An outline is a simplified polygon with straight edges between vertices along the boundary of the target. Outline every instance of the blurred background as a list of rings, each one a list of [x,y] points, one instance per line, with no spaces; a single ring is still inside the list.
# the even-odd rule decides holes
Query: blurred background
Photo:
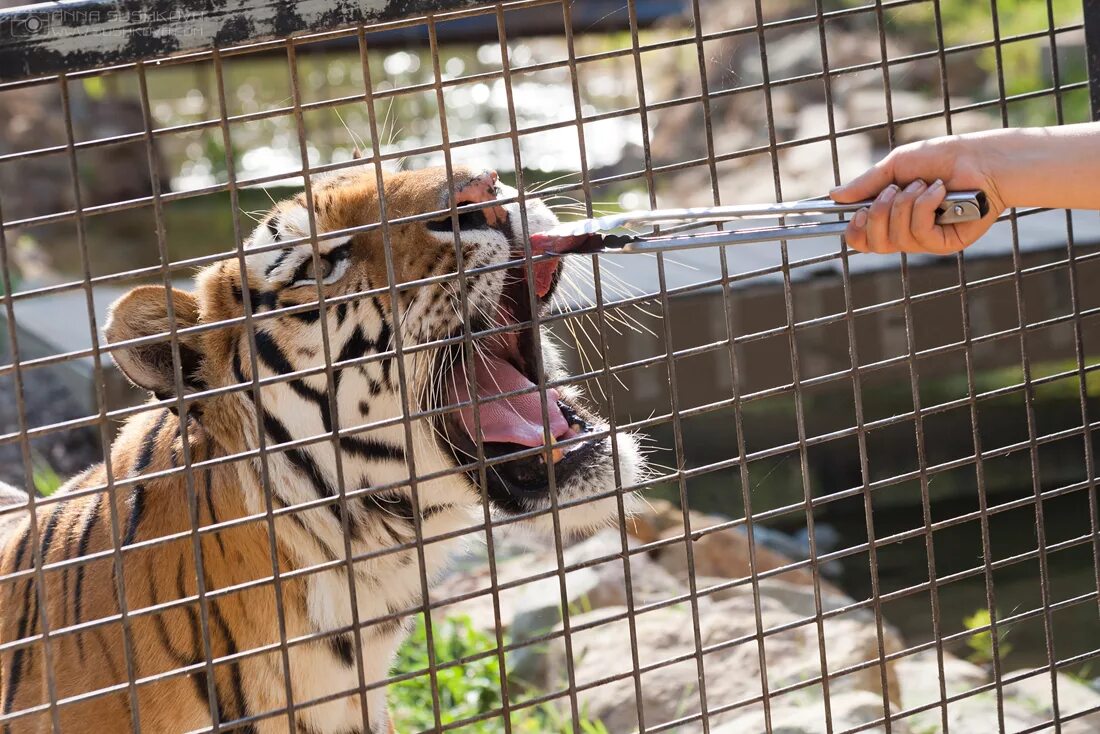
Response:
[[[747,496],[763,541],[794,557],[808,552],[806,498],[811,498],[819,554],[933,525],[933,549],[915,532],[877,550],[878,584],[883,594],[927,581],[930,551],[940,578],[982,563],[980,503],[1001,507],[988,521],[992,560],[1026,556],[993,571],[1001,612],[1040,605],[1034,493],[1042,491],[1047,546],[1091,532],[1090,488],[1065,492],[1090,478],[1079,425],[1098,408],[1100,380],[1064,374],[1077,368],[1066,242],[1083,252],[1100,242],[1100,217],[1046,211],[997,228],[962,259],[843,257],[836,238],[688,253],[665,258],[606,256],[599,260],[603,300],[627,303],[611,311],[604,332],[614,379],[585,385],[591,398],[649,435],[653,461],[686,478],[655,482],[646,495],[714,517],[743,518]],[[640,53],[635,64],[627,9],[619,2],[573,3],[572,36],[578,95],[574,97],[563,16],[559,4],[505,11],[521,171],[516,171],[505,82],[490,75],[503,66],[494,15],[440,22],[441,110],[424,26],[366,34],[381,140],[370,140],[363,66],[354,36],[300,44],[299,75],[310,166],[344,161],[372,146],[406,169],[441,164],[441,116],[445,116],[455,162],[494,167],[508,183],[546,187],[562,218],[634,208],[767,202],[822,195],[899,144],[946,133],[1087,120],[1088,96],[1080,0],[1000,0],[996,28],[989,4],[957,0],[869,5],[858,0],[827,0],[821,27],[813,1],[763,2],[765,29],[758,35],[754,5],[746,0],[701,0],[698,46],[692,4],[678,0],[637,2]],[[69,83],[76,141],[128,135],[121,143],[80,147],[77,154],[87,244],[98,326],[110,301],[139,282],[159,282],[154,210],[148,204],[113,211],[111,204],[149,195],[154,175],[168,193],[163,211],[173,279],[187,283],[191,259],[234,249],[234,216],[246,233],[270,204],[298,190],[301,164],[286,53],[277,50],[225,58],[224,80],[233,147],[226,151],[219,126],[200,124],[220,116],[213,66],[207,61],[150,66],[148,76],[156,155],[147,157],[137,79],[132,69],[85,76]],[[16,302],[21,358],[46,360],[22,373],[31,428],[97,415],[91,359],[49,360],[91,344],[83,290],[66,286],[84,277],[76,223],[53,216],[74,206],[58,87],[50,84],[0,91],[0,191],[14,291],[44,291]],[[603,367],[593,300],[592,261],[575,257],[556,307],[567,315],[553,323],[576,373]],[[31,442],[34,484],[45,493],[101,455],[99,431],[94,424],[45,433]],[[1067,598],[1096,588],[1092,544],[1075,543],[1047,556],[1052,598]],[[983,576],[965,574],[939,589],[942,632],[958,632],[987,600]],[[1061,658],[1100,646],[1094,604],[1056,610]],[[927,593],[884,602],[883,613],[911,643],[930,640],[932,617]],[[838,556],[823,568],[833,583],[856,599],[871,593],[870,563],[866,549]],[[1006,631],[1014,667],[1046,660],[1043,628],[1034,617]],[[1100,307],[1095,258],[1076,264],[1081,311]],[[27,484],[19,443],[0,444],[0,479]],[[0,432],[20,430],[11,376],[0,384]],[[140,399],[112,371],[108,378],[109,411]],[[1079,335],[1086,355],[1100,354],[1096,323],[1085,318]],[[231,156],[241,188],[238,213],[223,190]],[[1022,365],[1025,348],[1035,398],[1030,413]],[[968,385],[983,395],[970,415]],[[742,444],[748,459],[744,473],[735,462]],[[869,425],[862,451],[855,425]],[[110,277],[139,267],[141,278]],[[832,73],[823,83],[823,47]]]

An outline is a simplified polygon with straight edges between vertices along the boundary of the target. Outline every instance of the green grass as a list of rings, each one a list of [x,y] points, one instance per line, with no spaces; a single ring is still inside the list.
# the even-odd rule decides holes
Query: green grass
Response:
[[[445,725],[473,718],[502,708],[502,690],[506,683],[502,677],[498,657],[493,653],[464,664],[446,667],[437,671],[440,723]],[[393,674],[424,673],[389,687],[389,702],[396,729],[403,732],[428,731],[436,727],[433,705],[426,630],[422,618],[398,652]],[[433,624],[433,646],[436,666],[497,649],[495,637],[476,628],[468,616],[456,616]],[[517,734],[573,734],[610,734],[602,723],[582,715],[575,731],[570,718],[550,702],[521,709],[510,714],[511,731]],[[504,730],[500,713],[493,717],[452,729],[459,734],[495,734]]]
[[[64,482],[63,478],[53,469],[45,459],[35,454],[32,458],[33,463],[32,474],[32,479],[36,492],[41,496],[48,496],[55,492]]]
[[[970,662],[980,665],[990,665],[994,662],[992,630],[987,629],[970,634],[966,642],[970,652],[966,657]],[[981,627],[989,627],[991,620],[991,615],[987,609],[979,608],[972,614],[963,619],[963,623],[966,629],[975,629]],[[1005,641],[1006,631],[1003,627],[998,627],[997,631],[998,655],[1002,661],[1012,652],[1013,646]]]

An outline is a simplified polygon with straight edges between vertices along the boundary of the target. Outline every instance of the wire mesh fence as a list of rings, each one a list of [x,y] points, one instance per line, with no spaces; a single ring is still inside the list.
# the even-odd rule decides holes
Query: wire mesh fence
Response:
[[[8,731],[589,732],[1092,731],[1100,722],[1096,675],[1100,573],[1094,469],[1096,259],[1100,219],[1078,212],[1014,211],[967,253],[944,259],[858,255],[833,236],[663,255],[552,255],[530,241],[559,220],[635,208],[783,201],[823,194],[903,141],[1013,125],[1073,123],[1097,116],[1096,3],[946,0],[616,3],[521,0],[489,6],[466,2],[325,4],[21,7],[0,12],[0,243],[5,337],[0,367],[0,489],[0,720]]]

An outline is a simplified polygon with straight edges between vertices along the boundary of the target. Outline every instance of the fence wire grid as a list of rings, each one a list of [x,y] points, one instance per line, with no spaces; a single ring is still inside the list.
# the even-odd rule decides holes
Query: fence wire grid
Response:
[[[632,208],[781,201],[823,194],[901,143],[954,132],[1100,119],[1100,9],[1094,1],[950,0],[604,3],[521,0],[487,5],[464,2],[198,6],[29,5],[0,11],[0,252],[4,313],[0,449],[6,482],[0,525],[0,721],[6,731],[375,732],[1085,732],[1099,727],[1100,566],[1094,459],[1098,299],[1086,283],[1097,274],[1100,219],[1077,212],[1014,211],[967,253],[941,259],[856,254],[835,237],[672,255],[545,255],[528,238],[549,222]]]

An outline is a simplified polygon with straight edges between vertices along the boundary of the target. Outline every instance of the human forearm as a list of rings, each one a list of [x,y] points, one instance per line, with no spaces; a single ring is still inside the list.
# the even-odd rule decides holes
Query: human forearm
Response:
[[[973,156],[987,160],[990,177],[1005,207],[1038,207],[1084,209],[1100,209],[1100,123],[1083,123],[1069,126],[1015,129],[961,136],[965,146],[973,148]]]

